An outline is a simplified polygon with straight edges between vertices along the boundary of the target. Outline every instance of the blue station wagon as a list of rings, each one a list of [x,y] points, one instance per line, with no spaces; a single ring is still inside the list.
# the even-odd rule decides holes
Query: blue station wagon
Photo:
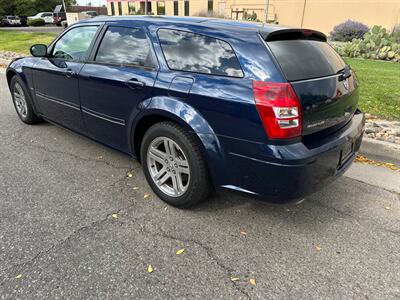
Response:
[[[66,29],[49,46],[38,44],[31,47],[32,56],[14,60],[8,67],[6,74],[16,111],[23,122],[31,124],[46,120],[69,129],[134,157],[140,161],[149,185],[162,200],[177,207],[189,207],[208,197],[212,191],[230,190],[267,201],[281,203],[301,199],[325,186],[337,178],[350,166],[360,146],[364,129],[364,116],[357,106],[359,96],[357,76],[327,42],[326,36],[318,31],[206,18],[154,17],[139,16],[135,17],[100,17],[80,22]]]

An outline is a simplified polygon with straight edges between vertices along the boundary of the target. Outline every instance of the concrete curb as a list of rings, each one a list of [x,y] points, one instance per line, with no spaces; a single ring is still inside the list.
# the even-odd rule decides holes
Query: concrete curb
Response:
[[[366,156],[371,159],[379,161],[393,163],[400,166],[400,145],[388,142],[373,139],[364,137],[361,146],[359,153]]]

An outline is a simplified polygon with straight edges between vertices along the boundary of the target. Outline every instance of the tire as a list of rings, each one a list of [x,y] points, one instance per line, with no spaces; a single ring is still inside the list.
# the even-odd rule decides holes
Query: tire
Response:
[[[17,76],[13,76],[11,80],[10,85],[10,89],[12,96],[14,107],[21,121],[27,124],[33,124],[38,123],[43,120],[37,116],[34,111],[32,105],[32,100],[23,81]]]
[[[194,136],[177,124],[172,122],[161,122],[154,125],[147,130],[142,141],[140,155],[144,173],[149,184],[158,197],[170,205],[180,208],[188,208],[206,199],[209,195],[212,189],[210,182],[208,169],[199,145]]]

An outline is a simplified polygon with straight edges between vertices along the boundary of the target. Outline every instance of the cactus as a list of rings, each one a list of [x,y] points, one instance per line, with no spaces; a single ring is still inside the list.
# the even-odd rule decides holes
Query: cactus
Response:
[[[380,26],[373,26],[363,37],[363,39],[354,39],[350,42],[345,43],[338,46],[333,45],[339,53],[344,56],[355,57],[362,57],[368,59],[373,59],[390,60],[394,62],[400,62],[400,44],[396,42],[395,38],[384,28]]]
[[[387,57],[390,59],[393,59],[395,56],[395,52],[394,51],[390,51],[387,53]]]

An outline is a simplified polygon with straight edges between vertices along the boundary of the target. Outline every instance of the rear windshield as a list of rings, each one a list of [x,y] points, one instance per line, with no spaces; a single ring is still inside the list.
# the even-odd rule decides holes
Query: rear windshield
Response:
[[[314,40],[281,40],[277,41],[266,42],[282,68],[282,70],[288,81],[293,81],[305,79],[315,78],[333,75],[340,71],[345,67],[345,63],[341,58],[328,43]]]

